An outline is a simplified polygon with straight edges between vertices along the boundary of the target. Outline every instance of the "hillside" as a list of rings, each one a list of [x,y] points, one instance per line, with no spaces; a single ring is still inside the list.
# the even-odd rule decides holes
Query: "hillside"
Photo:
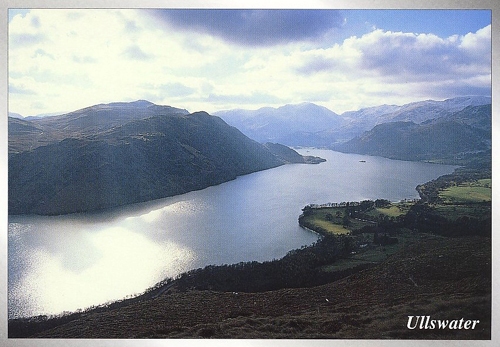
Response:
[[[492,104],[485,104],[487,105],[472,106],[468,106],[460,111],[451,114],[440,118],[431,120],[426,123],[437,123],[453,121],[463,125],[468,125],[468,126],[486,131],[491,132],[492,128]]]
[[[491,339],[491,239],[475,237],[459,238],[448,238],[432,237],[406,244],[401,252],[392,255],[379,265],[327,284],[308,288],[288,288],[258,293],[202,291],[198,290],[178,291],[174,288],[154,298],[127,302],[105,308],[92,310],[63,317],[45,320],[41,317],[28,320],[14,320],[9,322],[9,337],[74,338],[230,338],[369,339]],[[475,329],[411,330],[406,327],[410,316],[430,315],[432,319],[453,320],[480,320]]]
[[[29,337],[46,338],[163,338],[356,339],[487,340],[491,338],[492,302],[491,178],[479,179],[464,171],[424,184],[419,191],[436,191],[436,199],[425,194],[422,201],[392,203],[386,200],[380,200],[313,208],[312,212],[329,223],[344,223],[335,219],[349,212],[349,236],[340,236],[322,230],[323,237],[312,245],[291,251],[284,258],[263,262],[251,262],[194,269],[173,279],[166,279],[140,296],[73,313],[50,317],[44,316],[9,320],[9,338]],[[446,321],[454,328],[420,328],[418,324],[408,329],[409,316]],[[461,322],[476,321],[474,329],[456,329]],[[377,225],[368,220],[379,220]]]
[[[379,124],[369,131],[345,143],[333,146],[335,150],[352,153],[365,154],[405,160],[423,160],[442,161],[456,159],[471,153],[483,153],[491,150],[491,105],[484,106],[470,106],[461,111],[437,119],[429,120],[420,124],[408,121],[402,121]]]
[[[9,148],[9,154],[14,153],[18,153],[25,150],[31,150],[37,147],[58,142],[67,138],[80,138],[86,136],[91,136],[124,124],[130,121],[144,119],[157,115],[169,116],[172,115],[185,115],[190,113],[186,110],[180,109],[168,106],[160,106],[143,100],[126,103],[119,103],[101,104],[88,107],[62,115],[42,117],[30,117],[19,120],[9,116],[8,122]],[[27,137],[20,137],[19,128],[21,124],[25,124],[24,134]],[[26,131],[30,128],[35,128],[30,132]]]
[[[413,122],[417,124],[449,116],[471,106],[478,106],[491,104],[491,97],[470,96],[472,97],[459,97],[448,99],[442,101],[428,100],[401,105],[382,105],[345,112],[340,115],[323,107],[310,103],[287,105],[277,108],[266,107],[256,110],[230,110],[214,113],[224,119],[229,124],[236,127],[249,137],[259,142],[277,142],[291,146],[329,147],[346,142],[358,136],[380,124],[391,122]]]
[[[276,143],[271,143],[269,142],[264,144],[264,147],[287,163],[295,163],[318,164],[327,160],[318,157],[310,156],[304,156],[300,154],[294,150],[284,145]]]
[[[248,138],[235,128],[229,126],[219,118],[201,112],[190,114],[169,107],[157,106],[147,102],[137,102],[130,104],[120,103],[96,106],[64,115],[31,121],[10,119],[9,136],[10,149],[9,166],[9,214],[46,214],[51,215],[98,210],[180,194],[228,181],[245,174],[278,166],[287,162],[269,151],[266,147]]]
[[[316,146],[315,133],[326,129],[339,127],[343,125],[343,120],[340,116],[324,107],[309,103],[304,103],[295,105],[287,105],[277,108],[266,107],[256,110],[231,110],[216,112],[215,114],[223,119],[229,124],[241,130],[244,134],[257,141],[262,143],[267,142],[277,142],[292,146],[298,145],[305,146]],[[308,137],[312,141],[307,141]]]

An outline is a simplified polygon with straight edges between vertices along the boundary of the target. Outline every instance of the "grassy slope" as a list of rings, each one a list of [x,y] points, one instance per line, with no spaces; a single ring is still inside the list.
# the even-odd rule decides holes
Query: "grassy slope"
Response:
[[[445,189],[441,191],[440,195],[444,202],[449,203],[476,203],[480,202],[487,201],[491,202],[492,194],[492,179],[482,179],[474,182],[468,182],[464,183],[451,187]]]
[[[308,288],[288,288],[260,293],[241,293],[204,290],[177,291],[175,286],[155,298],[127,304],[121,307],[89,311],[65,321],[45,321],[47,328],[40,325],[27,325],[24,334],[21,322],[10,322],[12,330],[30,337],[77,338],[296,338],[382,339],[489,339],[491,335],[491,238],[471,236],[452,238],[412,232],[404,230],[397,234],[398,244],[368,247],[350,257],[322,267],[325,272],[340,271],[369,263],[378,265],[325,285]],[[472,319],[481,321],[476,330],[410,330],[405,327],[409,316],[429,315],[434,319]],[[396,216],[409,210],[412,204],[405,203],[374,209],[374,214],[383,213],[389,216]],[[476,188],[477,184],[462,184],[462,192]],[[373,240],[373,234],[362,234],[355,237]],[[471,205],[457,205],[471,209]],[[440,192],[446,195],[446,189]]]
[[[242,293],[199,291],[162,295],[156,299],[101,313],[89,313],[69,323],[41,333],[36,337],[73,338],[192,338],[208,337],[217,338],[359,338],[457,339],[490,339],[491,275],[491,244],[489,239],[472,237],[465,239],[451,239],[439,238],[409,244],[403,250],[375,268],[359,272],[342,280],[314,288],[288,289],[262,293]],[[407,330],[407,315],[430,315],[435,319],[480,319],[480,324],[476,330]]]
[[[74,315],[71,319],[36,322],[9,321],[9,336],[69,338],[307,338],[378,339],[382,338],[401,339],[490,339],[491,332],[491,237],[466,236],[449,238],[405,231],[398,235],[399,241],[397,245],[380,246],[329,266],[323,266],[322,271],[334,271],[351,268],[356,261],[377,263],[378,265],[325,285],[308,288],[284,289],[259,293],[240,293],[191,290],[186,292],[176,292],[175,286],[156,298],[128,303],[120,307],[96,310]],[[476,330],[407,330],[408,315],[430,315],[434,319],[468,319],[481,320]],[[432,201],[434,212],[451,220],[460,215],[491,218],[491,205],[461,200],[451,203]],[[430,184],[424,191],[430,196],[446,196],[446,185],[441,180]],[[466,191],[489,185],[487,181],[479,181],[473,184],[460,180],[461,197],[467,196]],[[376,210],[389,217],[396,217],[401,212],[407,212],[411,205]],[[437,194],[428,194],[436,189]]]

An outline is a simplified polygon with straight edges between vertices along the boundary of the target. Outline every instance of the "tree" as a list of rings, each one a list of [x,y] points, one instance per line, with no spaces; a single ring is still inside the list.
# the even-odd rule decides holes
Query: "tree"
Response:
[[[347,211],[344,215],[343,220],[343,226],[346,227],[350,226],[351,225],[351,221],[348,213]]]
[[[305,206],[302,210],[303,212],[303,216],[308,216],[312,214],[313,213],[312,208],[310,205]]]

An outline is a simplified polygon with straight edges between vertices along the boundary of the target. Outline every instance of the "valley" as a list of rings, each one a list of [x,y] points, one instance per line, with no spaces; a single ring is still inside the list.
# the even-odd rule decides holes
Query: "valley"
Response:
[[[342,139],[328,140],[339,150],[355,153],[339,166],[335,166],[342,153],[332,151],[334,160],[301,154],[273,141],[261,144],[221,120],[204,112],[190,113],[145,102],[100,105],[52,119],[27,120],[9,119],[9,212],[16,214],[62,215],[77,212],[100,211],[199,190],[267,169],[306,163],[328,165],[328,171],[301,173],[301,180],[315,172],[315,185],[323,193],[327,181],[332,188],[342,177],[338,170],[346,166],[366,176],[347,175],[345,188],[363,196],[376,181],[380,187],[378,195],[364,200],[318,200],[303,207],[298,223],[306,233],[316,232],[320,235],[316,242],[293,249],[278,259],[203,266],[165,278],[138,296],[60,314],[9,319],[9,338],[264,338],[485,339],[491,338],[491,186],[491,105],[463,105],[461,110],[450,107],[465,100],[441,103],[424,102],[412,107],[381,107],[386,113],[376,117],[395,121],[378,124],[360,135],[360,128],[338,124]],[[392,188],[389,177],[398,182],[403,179],[402,167],[413,165],[415,161],[459,165],[455,171],[416,185],[419,198],[395,200],[382,195]],[[409,330],[406,325],[409,316],[432,316],[438,319],[472,319],[480,321],[477,330]],[[386,172],[384,158],[361,156],[366,154],[404,160]],[[103,110],[117,112],[110,122],[95,116]],[[434,109],[433,117],[414,111],[422,107]],[[303,192],[313,188],[294,183],[290,176],[289,190],[295,185]],[[124,108],[130,111],[124,123],[116,123]],[[272,186],[285,197],[287,190],[278,188],[282,182],[274,181]],[[147,213],[148,219],[159,214],[154,210]],[[163,114],[150,115],[150,107]],[[312,142],[299,141],[304,147]]]
[[[291,251],[284,258],[262,262],[245,262],[231,265],[209,266],[189,271],[175,278],[167,278],[135,298],[122,300],[77,312],[59,315],[14,319],[9,321],[9,337],[74,338],[288,338],[354,339],[363,338],[377,339],[488,340],[491,336],[491,182],[488,172],[463,168],[418,186],[422,199],[393,202],[383,199],[305,206],[299,224],[324,235],[312,245]],[[408,317],[423,314],[440,319],[464,318],[479,320],[478,330],[409,330],[406,325]],[[336,225],[333,232],[322,228],[326,224]],[[307,223],[303,217],[313,216],[313,220]],[[346,230],[339,234],[335,230]]]
[[[292,251],[279,260],[207,267],[190,271],[174,279],[168,279],[135,298],[111,303],[100,307],[54,317],[38,317],[9,320],[10,337],[93,338],[314,338],[331,339],[408,339],[487,340],[491,338],[491,210],[484,204],[491,204],[491,195],[482,195],[485,199],[468,199],[468,195],[479,186],[488,190],[489,180],[462,183],[459,188],[460,193],[450,206],[448,187],[440,190],[439,196],[444,202],[436,204],[423,200],[394,203],[383,200],[305,208],[299,223],[313,228],[324,236],[313,245]],[[478,330],[408,330],[406,324],[408,317],[423,313],[440,319],[465,318],[479,321]],[[474,215],[465,228],[459,232],[452,216],[440,209],[444,206],[453,210],[457,205]],[[318,222],[345,224],[350,233],[344,236],[318,227]],[[426,220],[436,215],[442,218],[431,233]],[[335,220],[337,212],[348,217]],[[313,217],[313,221],[306,222],[304,216]]]
[[[232,344],[231,338],[246,344],[394,345],[413,344],[495,345],[497,316],[493,296],[496,280],[494,151],[497,130],[494,80],[497,55],[498,12],[492,0],[479,3],[385,8],[371,0],[369,8],[335,8],[333,2],[321,1],[301,8],[289,7],[242,8],[216,3],[184,8],[165,1],[157,6],[80,5],[17,6],[18,1],[9,1],[4,10],[5,81],[5,172],[4,321],[0,345],[215,344]]]
[[[55,215],[103,210],[115,207],[177,195],[226,182],[242,175],[279,166],[290,162],[272,152],[281,150],[279,146],[264,146],[248,138],[236,129],[229,126],[220,119],[201,112],[192,114],[173,108],[140,101],[132,103],[118,103],[95,106],[68,114],[26,121],[10,118],[9,147],[9,214],[30,214]],[[306,162],[295,152],[296,161]],[[282,155],[290,155],[291,149],[286,148]]]
[[[442,155],[446,151],[456,156],[461,152],[452,144],[459,144],[448,135],[457,136],[454,132],[474,134],[474,138],[463,140],[475,141],[477,146],[488,146],[491,137],[488,133],[491,129],[491,97],[472,96],[452,98],[441,101],[426,100],[403,105],[382,105],[350,111],[339,114],[315,104],[305,103],[274,108],[267,107],[256,110],[243,110],[239,109],[216,112],[214,114],[222,118],[229,124],[236,127],[248,136],[260,142],[277,142],[290,146],[303,146],[327,148],[349,152],[385,156],[405,160],[429,160],[429,153],[425,153],[430,149]],[[427,148],[413,148],[411,144],[427,145]],[[420,141],[431,141],[428,145]],[[386,147],[395,145],[404,147]],[[447,148],[442,148],[443,143]]]

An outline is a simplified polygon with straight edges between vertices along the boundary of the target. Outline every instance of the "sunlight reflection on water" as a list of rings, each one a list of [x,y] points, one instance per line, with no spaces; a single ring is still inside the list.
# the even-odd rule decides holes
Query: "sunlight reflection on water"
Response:
[[[192,269],[209,265],[229,264],[244,261],[264,261],[282,257],[290,250],[315,242],[318,236],[299,228],[297,219],[304,205],[311,203],[335,202],[382,198],[391,200],[418,197],[414,186],[454,170],[451,166],[395,161],[382,158],[343,154],[324,150],[311,150],[311,154],[326,158],[327,162],[317,165],[289,165],[244,176],[224,184],[174,197],[127,206],[104,212],[51,217],[35,216],[9,216],[8,247],[8,302],[9,318],[42,314],[52,314],[80,309],[140,293],[162,280]],[[359,159],[367,160],[361,165]]]
[[[145,236],[123,227],[111,227],[89,234],[82,230],[80,241],[87,240],[83,242],[73,242],[69,248],[64,246],[56,252],[41,248],[31,251],[25,260],[28,269],[25,276],[10,289],[10,300],[26,308],[25,302],[30,302],[28,315],[32,315],[41,312],[59,312],[87,307],[97,304],[120,299],[134,293],[138,293],[165,278],[168,274],[177,273],[189,267],[194,258],[193,252],[172,242],[158,243],[152,241]]]
[[[151,210],[151,211],[135,216],[127,217],[123,220],[131,222],[139,219],[148,223],[153,223],[160,219],[163,214],[168,213],[174,213],[177,215],[188,214],[197,212],[208,207],[207,204],[202,201],[178,201],[160,208]]]

